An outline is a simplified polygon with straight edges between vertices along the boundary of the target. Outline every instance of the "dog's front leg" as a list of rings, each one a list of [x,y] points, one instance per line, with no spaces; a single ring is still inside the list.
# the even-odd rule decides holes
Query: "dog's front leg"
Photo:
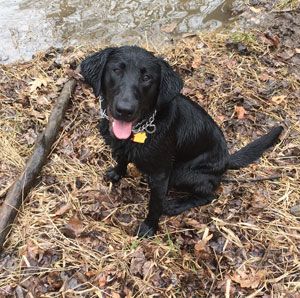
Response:
[[[124,176],[125,176],[127,169],[128,160],[126,155],[121,155],[117,157],[116,158],[117,164],[115,167],[111,167],[107,170],[105,174],[105,178],[106,180],[110,180],[113,182],[117,182]]]
[[[144,222],[142,222],[136,230],[135,233],[139,238],[144,237],[150,237],[154,235],[158,227],[159,218],[162,214],[163,210],[163,203],[166,197],[168,191],[169,177],[169,173],[163,172],[164,173],[155,174],[149,176],[148,179],[151,192],[150,197],[148,214]]]

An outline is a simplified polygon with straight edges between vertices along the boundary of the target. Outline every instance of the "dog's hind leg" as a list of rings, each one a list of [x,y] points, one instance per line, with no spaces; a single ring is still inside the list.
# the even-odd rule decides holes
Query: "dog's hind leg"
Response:
[[[195,194],[191,196],[186,198],[178,198],[171,200],[169,200],[164,202],[163,210],[163,214],[170,216],[173,216],[178,215],[185,211],[195,207],[200,206],[206,205],[210,203],[215,199],[214,195],[202,195],[198,194],[198,195]]]
[[[176,181],[174,181],[174,175],[172,178],[173,182],[171,186],[175,187],[175,188],[190,192],[191,196],[183,198],[178,198],[170,200],[165,200],[163,207],[163,214],[170,216],[178,215],[179,214],[194,207],[206,205],[212,202],[215,198],[215,189],[219,186],[220,180],[219,176],[203,174],[192,171],[187,173],[185,176],[182,172],[180,176],[176,176]]]

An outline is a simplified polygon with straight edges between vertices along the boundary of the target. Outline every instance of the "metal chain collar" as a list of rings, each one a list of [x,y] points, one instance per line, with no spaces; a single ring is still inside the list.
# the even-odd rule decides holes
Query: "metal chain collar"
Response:
[[[155,119],[155,114],[156,116],[157,111],[155,110],[151,117],[150,116],[149,121],[143,120],[139,122],[133,127],[132,132],[136,134],[137,133],[145,131],[150,134],[154,133],[156,130],[156,125],[154,124],[153,123]],[[107,114],[105,109],[102,108],[102,104],[103,100],[102,98],[99,99],[100,105],[100,111],[101,117],[106,119],[109,120],[109,118]],[[146,124],[143,124],[144,123]]]

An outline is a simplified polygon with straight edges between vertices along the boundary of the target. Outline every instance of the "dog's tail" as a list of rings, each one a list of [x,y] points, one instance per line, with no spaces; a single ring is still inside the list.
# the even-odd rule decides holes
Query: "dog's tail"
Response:
[[[229,156],[228,165],[228,169],[237,169],[245,167],[261,157],[261,156],[265,150],[272,146],[282,132],[283,128],[282,126],[278,126],[273,128],[270,132],[264,135],[252,142],[233,154]]]

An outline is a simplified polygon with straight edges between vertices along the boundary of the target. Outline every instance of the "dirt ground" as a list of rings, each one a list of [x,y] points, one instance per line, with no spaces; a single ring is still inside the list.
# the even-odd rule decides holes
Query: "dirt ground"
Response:
[[[128,176],[115,185],[103,180],[103,174],[113,161],[97,130],[97,124],[100,118],[99,105],[88,86],[79,81],[53,150],[35,185],[22,206],[0,257],[0,297],[248,297],[300,297],[300,213],[291,212],[291,208],[300,204],[299,176],[300,162],[300,30],[299,1],[251,1],[247,4],[237,3],[232,11],[241,17],[245,31],[237,29],[188,37],[174,45],[172,49],[162,51],[151,49],[162,56],[183,76],[185,83],[183,92],[204,107],[221,127],[228,142],[229,150],[233,152],[266,132],[276,124],[284,125],[284,131],[277,144],[256,163],[238,171],[229,171],[218,191],[219,197],[211,205],[191,210],[172,218],[162,217],[157,235],[150,239],[139,240],[131,234],[139,222],[145,217],[149,192],[145,179],[132,165],[128,169]],[[23,168],[34,147],[35,140],[46,124],[60,91],[74,69],[88,53],[99,49],[78,48],[50,49],[45,53],[39,53],[31,61],[0,66],[0,204],[4,203],[6,192]],[[177,194],[171,192],[170,198]]]

